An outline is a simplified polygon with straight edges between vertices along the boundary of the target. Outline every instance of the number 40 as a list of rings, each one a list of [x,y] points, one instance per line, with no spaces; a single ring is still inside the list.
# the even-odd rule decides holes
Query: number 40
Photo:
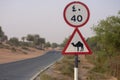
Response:
[[[78,16],[74,15],[71,19],[72,21],[77,22],[75,21],[81,22],[83,19],[84,18],[80,15],[76,15]]]

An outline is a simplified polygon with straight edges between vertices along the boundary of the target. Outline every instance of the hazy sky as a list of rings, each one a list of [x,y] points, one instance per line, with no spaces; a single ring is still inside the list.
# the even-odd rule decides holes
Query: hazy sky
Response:
[[[28,34],[38,34],[42,37],[46,38],[47,41],[60,43],[65,39],[63,38],[67,37],[73,33],[74,28],[71,27],[65,23],[63,16],[63,11],[65,7],[68,3],[72,2],[74,0],[0,0],[0,26],[2,26],[2,28],[7,36],[10,37],[15,37],[22,38],[20,37],[25,36]],[[90,18],[87,24],[79,29],[85,38],[94,35],[94,34],[90,28],[94,25],[92,24],[96,24],[102,19],[104,19],[109,16],[116,15],[120,9],[120,0],[79,0],[84,3],[89,7],[90,11]]]

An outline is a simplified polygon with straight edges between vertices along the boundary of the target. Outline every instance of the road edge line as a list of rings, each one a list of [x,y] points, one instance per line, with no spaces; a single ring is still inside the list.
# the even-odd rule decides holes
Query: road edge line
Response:
[[[30,80],[35,80],[38,75],[39,77],[40,72],[41,73],[47,69],[51,66],[53,65],[58,61],[62,60],[63,58],[62,56],[61,58],[56,61],[55,61],[49,65],[44,68],[33,76]]]

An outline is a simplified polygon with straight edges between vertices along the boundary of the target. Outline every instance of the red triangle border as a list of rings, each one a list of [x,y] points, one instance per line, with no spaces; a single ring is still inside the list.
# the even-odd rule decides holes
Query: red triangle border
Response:
[[[84,39],[82,35],[78,29],[79,28],[75,28],[75,29],[71,36],[70,37],[70,38],[67,43],[62,52],[63,55],[68,55],[66,54],[71,55],[81,55],[92,54],[92,52],[88,45]],[[88,52],[65,52],[69,45],[74,36],[77,31],[79,35],[85,45],[88,50]]]

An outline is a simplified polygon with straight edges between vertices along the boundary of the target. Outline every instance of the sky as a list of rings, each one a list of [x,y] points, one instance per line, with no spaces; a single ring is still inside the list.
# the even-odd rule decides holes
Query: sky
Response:
[[[46,41],[48,41],[52,43],[54,42],[57,43],[62,43],[64,39],[73,33],[74,29],[74,28],[68,25],[64,20],[63,15],[63,11],[66,5],[75,0],[0,0],[0,25],[5,33],[8,37],[9,38],[14,37],[18,37],[19,39],[22,37],[27,35],[28,34],[39,34],[40,36],[41,37],[46,39]],[[75,1],[80,1],[87,5],[90,11],[90,18],[88,22],[83,26],[79,28],[80,32],[82,33],[83,37],[87,38],[95,35],[95,34],[91,29],[91,28],[93,25],[97,25],[100,20],[105,19],[106,19],[106,17],[114,15],[117,15],[118,11],[120,11],[120,0],[77,0]]]

